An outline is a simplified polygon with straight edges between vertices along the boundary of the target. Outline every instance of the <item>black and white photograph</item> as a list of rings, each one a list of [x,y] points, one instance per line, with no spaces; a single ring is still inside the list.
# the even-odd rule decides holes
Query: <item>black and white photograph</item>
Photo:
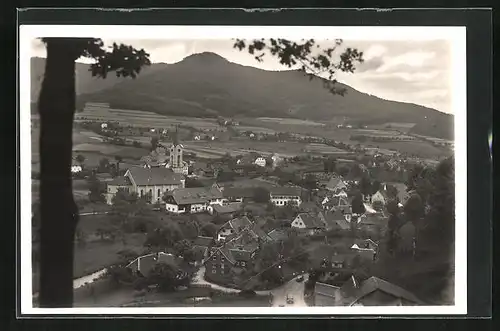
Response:
[[[467,313],[466,78],[465,27],[314,26],[129,26],[25,25],[20,27],[20,84],[21,168],[21,306],[23,313],[78,314],[134,313],[175,314],[462,314]]]

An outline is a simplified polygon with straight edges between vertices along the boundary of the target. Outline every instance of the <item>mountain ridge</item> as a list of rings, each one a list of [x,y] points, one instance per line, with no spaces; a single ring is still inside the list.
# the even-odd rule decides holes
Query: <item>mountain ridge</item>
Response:
[[[389,100],[361,92],[347,85],[338,83],[339,87],[345,88],[347,92],[345,96],[333,95],[323,87],[321,77],[311,80],[298,70],[269,71],[233,63],[216,53],[206,52],[191,55],[176,63],[171,64],[153,63],[150,67],[146,67],[136,79],[113,78],[109,81],[90,77],[90,72],[84,73],[89,65],[77,63],[77,102],[79,107],[86,102],[107,102],[113,107],[127,109],[137,109],[167,115],[206,117],[222,116],[271,117],[288,117],[326,121],[345,116],[352,121],[368,124],[390,122],[417,123],[413,129],[414,133],[448,139],[453,138],[453,115],[420,105]],[[32,80],[32,101],[35,96],[33,85],[37,83]]]

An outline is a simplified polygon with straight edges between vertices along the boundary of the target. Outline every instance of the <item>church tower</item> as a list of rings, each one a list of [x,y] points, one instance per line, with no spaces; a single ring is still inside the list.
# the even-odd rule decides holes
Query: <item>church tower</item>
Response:
[[[178,136],[178,131],[177,126],[172,138],[172,144],[170,147],[170,151],[169,162],[167,166],[177,173],[181,173],[187,175],[188,173],[188,167],[187,163],[183,159],[183,150],[184,148],[182,144],[180,144]]]
[[[172,145],[171,144],[170,151],[170,163],[172,168],[175,168],[182,167],[184,162],[183,161],[183,147],[179,142],[177,127],[176,126],[176,131],[174,132]]]

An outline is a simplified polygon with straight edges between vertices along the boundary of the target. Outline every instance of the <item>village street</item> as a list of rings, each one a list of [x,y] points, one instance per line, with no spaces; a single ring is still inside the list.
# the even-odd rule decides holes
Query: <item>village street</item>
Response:
[[[307,306],[304,300],[304,286],[308,276],[306,273],[302,282],[297,282],[298,276],[286,283],[272,290],[262,291],[256,291],[256,295],[265,295],[272,294],[273,298],[272,306]],[[204,279],[205,267],[201,267],[196,273],[192,280],[192,284],[197,284],[210,285],[214,289],[229,293],[237,293],[241,290],[226,287],[211,283]],[[293,304],[287,304],[286,300],[287,296],[292,297],[294,301]]]
[[[304,280],[301,282],[297,282],[298,276],[278,288],[271,291],[273,298],[272,306],[292,306],[303,307],[307,306],[304,300],[304,291],[305,281],[307,281],[307,275],[304,275]],[[289,304],[287,302],[287,297],[293,298],[293,303]]]

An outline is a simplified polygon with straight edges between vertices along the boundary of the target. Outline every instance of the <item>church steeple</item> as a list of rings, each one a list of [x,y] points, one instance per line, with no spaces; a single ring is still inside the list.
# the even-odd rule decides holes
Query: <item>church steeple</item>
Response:
[[[176,125],[175,128],[175,132],[173,134],[172,143],[173,141],[173,146],[175,147],[179,145],[178,130],[178,125]]]

